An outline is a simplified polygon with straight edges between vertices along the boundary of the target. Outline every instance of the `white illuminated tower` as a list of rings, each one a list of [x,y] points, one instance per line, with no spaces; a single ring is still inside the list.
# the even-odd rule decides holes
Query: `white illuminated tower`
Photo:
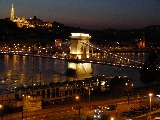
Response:
[[[14,8],[12,3],[11,13],[10,20],[13,21],[14,19]]]
[[[68,68],[66,72],[66,74],[76,74],[76,75],[91,74],[92,72],[91,63],[86,63],[81,60],[89,58],[89,41],[90,37],[89,34],[79,33],[71,33],[71,37],[70,35],[71,40],[70,51],[70,56],[68,60]]]

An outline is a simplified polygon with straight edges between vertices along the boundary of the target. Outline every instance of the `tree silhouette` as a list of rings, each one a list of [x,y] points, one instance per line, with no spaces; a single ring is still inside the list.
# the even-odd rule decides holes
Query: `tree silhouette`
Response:
[[[110,90],[112,95],[116,97],[119,97],[124,94],[126,90],[125,87],[126,80],[122,78],[120,78],[117,76],[116,76],[111,80],[110,85]]]
[[[160,72],[158,68],[158,59],[157,52],[151,52],[148,56],[148,57],[140,70],[140,81],[145,84],[149,84],[155,82],[155,81],[159,81],[160,79]]]

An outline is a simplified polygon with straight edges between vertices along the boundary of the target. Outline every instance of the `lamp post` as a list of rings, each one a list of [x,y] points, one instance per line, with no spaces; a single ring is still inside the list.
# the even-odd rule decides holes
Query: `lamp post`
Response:
[[[22,120],[23,120],[25,116],[24,117],[25,110],[26,112],[26,120],[27,120],[27,111],[26,104],[26,100],[30,99],[30,95],[26,95],[26,93],[24,94],[22,94],[23,105],[22,112]]]
[[[78,108],[79,116],[79,120],[80,120],[80,111],[81,107],[79,103]],[[80,102],[80,97],[77,95],[75,98],[76,100]]]
[[[129,92],[128,87],[128,83],[125,84],[127,88],[127,92],[128,102],[128,106],[129,104]]]
[[[151,98],[153,94],[151,93],[149,93],[150,101],[150,120],[151,118]]]
[[[3,120],[3,105],[1,103],[0,106],[2,116],[2,120]]]
[[[90,81],[89,83],[89,103],[90,101]]]
[[[22,120],[23,120],[24,116],[23,110],[24,108],[24,100],[26,96],[26,92],[25,94],[22,94],[23,105],[22,114]]]

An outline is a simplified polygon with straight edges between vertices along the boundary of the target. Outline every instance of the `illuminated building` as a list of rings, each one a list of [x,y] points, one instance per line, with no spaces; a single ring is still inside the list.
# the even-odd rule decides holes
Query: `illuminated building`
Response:
[[[90,38],[89,34],[79,33],[71,33],[71,37],[70,35],[71,40],[70,51],[70,56],[68,60],[68,67],[66,73],[67,74],[75,74],[79,75],[86,74],[91,74],[92,72],[91,63],[85,63],[81,60],[88,59],[89,57],[89,46],[85,44],[89,44],[89,40]]]
[[[33,27],[31,28],[39,27],[44,28],[48,28],[52,27],[52,24],[49,22],[44,22],[41,20],[36,18],[36,16],[33,17],[35,18],[25,19],[27,18],[20,16],[22,17],[14,17],[14,8],[12,3],[11,14],[10,20],[17,23],[17,25],[19,28],[26,27],[24,28],[29,28]]]
[[[39,26],[43,26],[44,25],[42,20],[36,18],[38,17],[34,16],[34,18],[27,19],[28,23],[29,21],[30,27],[36,28],[35,27]]]
[[[12,3],[11,13],[10,20],[13,21],[14,19],[14,8]]]
[[[49,22],[44,22],[44,26],[47,28],[53,27],[51,26],[53,25]]]
[[[142,40],[140,40],[139,44],[139,48],[143,48],[144,50],[145,46],[145,39],[144,35],[145,36],[143,31],[143,36]]]
[[[34,18],[27,19],[28,23],[29,23],[29,27],[34,27],[32,28],[39,27],[44,28],[48,28],[52,27],[52,24],[48,22],[44,22],[41,20],[36,18],[38,17],[34,16]]]
[[[24,26],[27,28],[29,27],[29,24],[27,20],[25,19],[27,18],[21,17],[17,17],[12,21],[15,22],[16,22],[18,27],[20,28]]]

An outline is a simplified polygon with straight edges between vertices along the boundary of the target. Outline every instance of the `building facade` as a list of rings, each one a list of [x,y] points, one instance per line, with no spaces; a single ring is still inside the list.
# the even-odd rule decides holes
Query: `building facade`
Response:
[[[11,14],[10,12],[11,16],[10,14],[10,20],[17,23],[17,26],[20,28],[24,27],[27,28],[32,28],[39,27],[43,29],[44,28],[48,28],[52,27],[52,24],[49,22],[44,22],[41,20],[36,18],[36,16],[32,17],[34,18],[25,19],[27,18],[20,16],[22,17],[15,17],[14,12],[14,7],[12,3]]]

